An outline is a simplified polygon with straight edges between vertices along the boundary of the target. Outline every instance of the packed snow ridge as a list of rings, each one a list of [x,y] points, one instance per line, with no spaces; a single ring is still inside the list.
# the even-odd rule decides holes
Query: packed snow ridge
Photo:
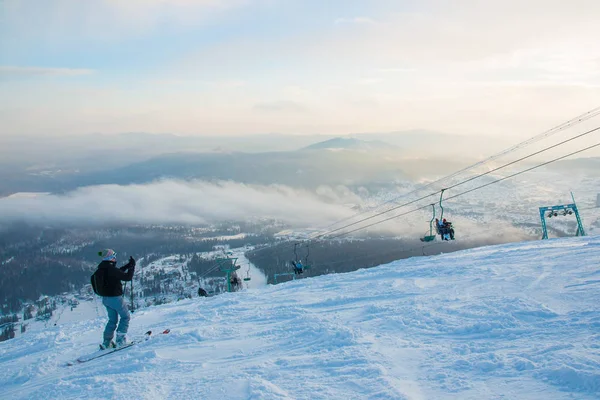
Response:
[[[398,261],[367,270],[303,279],[283,284],[148,308],[133,313],[130,329],[131,336],[171,328],[171,334],[161,335],[106,357],[71,367],[64,364],[96,348],[105,322],[104,311],[90,306],[85,320],[36,329],[0,345],[0,394],[6,399],[277,399],[600,399],[600,236],[509,244],[475,249],[455,253]]]

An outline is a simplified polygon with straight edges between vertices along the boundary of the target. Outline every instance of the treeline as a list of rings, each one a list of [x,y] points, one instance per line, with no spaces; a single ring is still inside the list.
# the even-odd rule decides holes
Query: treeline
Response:
[[[20,223],[11,224],[0,228],[0,313],[5,314],[21,311],[24,303],[36,300],[43,295],[55,295],[79,289],[89,282],[89,277],[99,262],[98,251],[107,248],[112,248],[118,253],[118,265],[124,265],[130,255],[137,259],[145,256],[144,265],[154,260],[175,254],[187,255],[191,258],[194,253],[212,251],[216,245],[228,245],[233,248],[264,243],[273,237],[258,225],[232,224],[228,227],[224,224],[214,228],[168,227],[145,227],[141,226],[110,228],[79,228],[35,227]],[[191,262],[190,269],[198,274],[204,274],[215,262],[206,262],[196,257]],[[221,240],[210,236],[232,236],[242,233],[242,229],[250,229],[257,232],[244,237]],[[160,292],[160,287],[151,287],[150,292]]]
[[[56,300],[45,297],[31,304],[24,305],[22,322],[19,322],[19,316],[16,314],[0,316],[0,342],[14,338],[16,334],[17,326],[20,326],[20,332],[25,333],[27,326],[26,321],[33,318],[35,313],[35,318],[38,320],[46,320],[50,319],[57,308]]]
[[[466,242],[457,241],[447,242],[439,242],[424,247],[420,241],[412,240],[386,239],[375,239],[302,241],[296,248],[297,260],[294,251],[294,244],[290,242],[281,243],[263,247],[246,253],[246,258],[264,272],[267,277],[267,283],[274,284],[274,274],[293,273],[291,262],[300,260],[302,264],[310,267],[304,270],[302,277],[308,277],[334,273],[342,273],[354,271],[363,268],[369,268],[401,259],[418,256],[438,254],[442,252],[450,252],[468,248],[477,247],[488,243],[474,241]],[[286,277],[278,277],[278,282],[285,281]]]
[[[34,253],[30,256],[22,255],[15,257],[9,262],[2,266],[0,270],[0,289],[2,305],[1,310],[3,314],[19,311],[22,307],[24,302],[33,301],[44,295],[52,296],[71,291],[89,282],[90,270],[89,266],[78,260],[69,259],[64,257],[50,257]]]
[[[6,323],[8,324],[0,325],[0,342],[5,341],[11,339],[15,337],[16,328],[14,323]]]
[[[165,271],[165,268],[157,271],[153,271],[151,276],[145,275],[143,279],[139,280],[142,286],[144,296],[151,296],[168,293],[172,290],[171,283],[176,282],[178,283],[182,281],[185,282],[186,280],[178,270]]]
[[[221,272],[217,266],[216,258],[210,259],[203,258],[195,254],[191,258],[187,265],[190,272],[195,273],[198,278],[204,277],[208,277],[223,276],[225,273]]]
[[[96,253],[105,248],[113,248],[117,253],[117,259],[125,262],[131,256],[137,259],[144,257],[155,260],[167,256],[175,254],[191,254],[212,251],[216,245],[228,245],[232,248],[260,244],[270,239],[270,236],[258,235],[251,235],[241,238],[223,240],[219,239],[196,238],[189,236],[194,233],[189,230],[173,230],[160,227],[151,229],[138,227],[116,230],[107,238],[101,238],[83,245],[79,248],[68,252],[72,256],[96,263],[100,261]]]
[[[15,314],[13,315],[6,315],[0,317],[0,342],[5,341],[11,339],[15,337],[15,330],[16,324],[19,320],[18,316]]]

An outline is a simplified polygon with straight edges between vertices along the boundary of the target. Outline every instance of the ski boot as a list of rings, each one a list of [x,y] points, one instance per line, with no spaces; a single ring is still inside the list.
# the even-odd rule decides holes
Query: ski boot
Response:
[[[121,347],[127,344],[126,334],[118,333],[117,332],[116,341],[116,347]]]
[[[116,343],[111,340],[109,341],[105,341],[101,344],[99,345],[100,349],[100,350],[104,350],[114,348],[116,348]]]

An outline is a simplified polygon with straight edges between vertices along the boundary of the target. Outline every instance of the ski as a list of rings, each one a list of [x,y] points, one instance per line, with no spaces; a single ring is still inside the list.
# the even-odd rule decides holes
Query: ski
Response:
[[[159,333],[160,334],[166,334],[170,333],[170,329],[165,329],[165,330]],[[152,331],[150,330],[145,333],[146,336],[150,336],[152,335]]]
[[[131,342],[127,344],[120,347],[107,349],[103,350],[99,350],[93,353],[86,355],[77,358],[75,362],[68,363],[67,365],[74,365],[76,361],[76,363],[83,363],[94,360],[96,359],[131,347],[140,342]]]
[[[144,341],[148,340],[152,335],[152,331],[148,330],[144,335],[142,339],[136,340],[119,347],[115,348],[104,349],[82,356],[78,358],[73,362],[68,362],[66,366],[72,366],[77,363],[79,364],[94,360],[101,357],[126,349]],[[170,331],[170,329],[166,329],[158,334],[168,334]]]

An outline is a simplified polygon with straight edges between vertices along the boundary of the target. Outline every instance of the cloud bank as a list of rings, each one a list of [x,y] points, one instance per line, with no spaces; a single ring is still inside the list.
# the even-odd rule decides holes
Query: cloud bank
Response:
[[[208,224],[224,221],[236,221],[261,218],[275,218],[298,228],[318,226],[352,215],[352,211],[347,207],[325,201],[316,194],[280,185],[261,186],[229,182],[206,182],[163,181],[142,185],[108,185],[84,187],[64,195],[12,196],[0,200],[0,220],[23,220],[33,223],[107,224],[114,223],[153,224]]]

